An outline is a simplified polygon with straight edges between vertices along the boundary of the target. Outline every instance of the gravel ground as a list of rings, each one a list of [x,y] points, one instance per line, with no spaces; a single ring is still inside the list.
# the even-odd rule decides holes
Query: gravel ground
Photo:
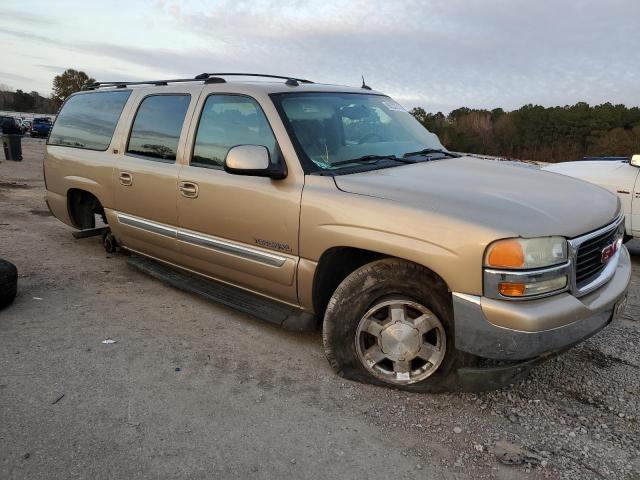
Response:
[[[106,256],[98,239],[73,240],[70,229],[49,215],[45,204],[41,165],[44,146],[42,140],[24,139],[25,162],[0,162],[0,256],[15,262],[20,272],[17,302],[0,313],[0,479],[9,478],[393,478],[531,478],[640,478],[640,436],[638,427],[640,348],[640,245],[632,245],[634,275],[625,318],[560,357],[535,369],[527,380],[500,391],[478,394],[411,394],[348,382],[333,374],[323,356],[320,333],[294,334],[175,290],[128,268],[124,256]],[[506,466],[496,458],[505,442],[522,450],[514,453],[528,461]],[[101,344],[104,339],[115,339],[114,345]]]

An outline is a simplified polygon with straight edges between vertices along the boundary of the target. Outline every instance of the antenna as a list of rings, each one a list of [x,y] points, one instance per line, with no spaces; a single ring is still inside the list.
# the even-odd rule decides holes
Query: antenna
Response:
[[[371,90],[371,87],[367,85],[366,85],[363,74],[362,76],[362,85],[361,87],[362,89]]]

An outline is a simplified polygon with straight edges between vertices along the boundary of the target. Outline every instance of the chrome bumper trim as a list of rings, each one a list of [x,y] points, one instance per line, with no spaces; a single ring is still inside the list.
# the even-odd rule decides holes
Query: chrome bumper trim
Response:
[[[613,317],[618,302],[625,296],[631,278],[631,260],[624,246],[620,252],[620,260],[611,279],[596,292],[577,298],[566,292],[562,294],[529,302],[515,302],[489,299],[479,296],[453,292],[452,296],[454,315],[455,348],[481,357],[499,360],[526,360],[567,348],[593,335],[609,323]],[[491,323],[490,318],[497,323],[500,318],[494,318],[489,303],[502,303],[507,309],[509,327]],[[556,326],[538,330],[536,323]]]

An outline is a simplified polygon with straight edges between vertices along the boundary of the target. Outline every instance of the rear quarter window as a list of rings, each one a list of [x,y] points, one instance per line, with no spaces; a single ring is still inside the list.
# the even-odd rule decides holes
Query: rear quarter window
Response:
[[[110,91],[108,92],[95,92],[79,94],[71,97],[64,104],[54,124],[48,141],[48,145],[57,145],[96,150],[106,150],[110,143],[117,124],[124,107],[132,91]]]

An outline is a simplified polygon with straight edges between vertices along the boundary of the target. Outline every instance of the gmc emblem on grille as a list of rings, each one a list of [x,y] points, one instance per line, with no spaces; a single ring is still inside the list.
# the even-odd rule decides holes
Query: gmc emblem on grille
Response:
[[[605,264],[614,256],[618,249],[618,242],[614,242],[613,244],[607,246],[602,250],[601,259],[601,264]]]

